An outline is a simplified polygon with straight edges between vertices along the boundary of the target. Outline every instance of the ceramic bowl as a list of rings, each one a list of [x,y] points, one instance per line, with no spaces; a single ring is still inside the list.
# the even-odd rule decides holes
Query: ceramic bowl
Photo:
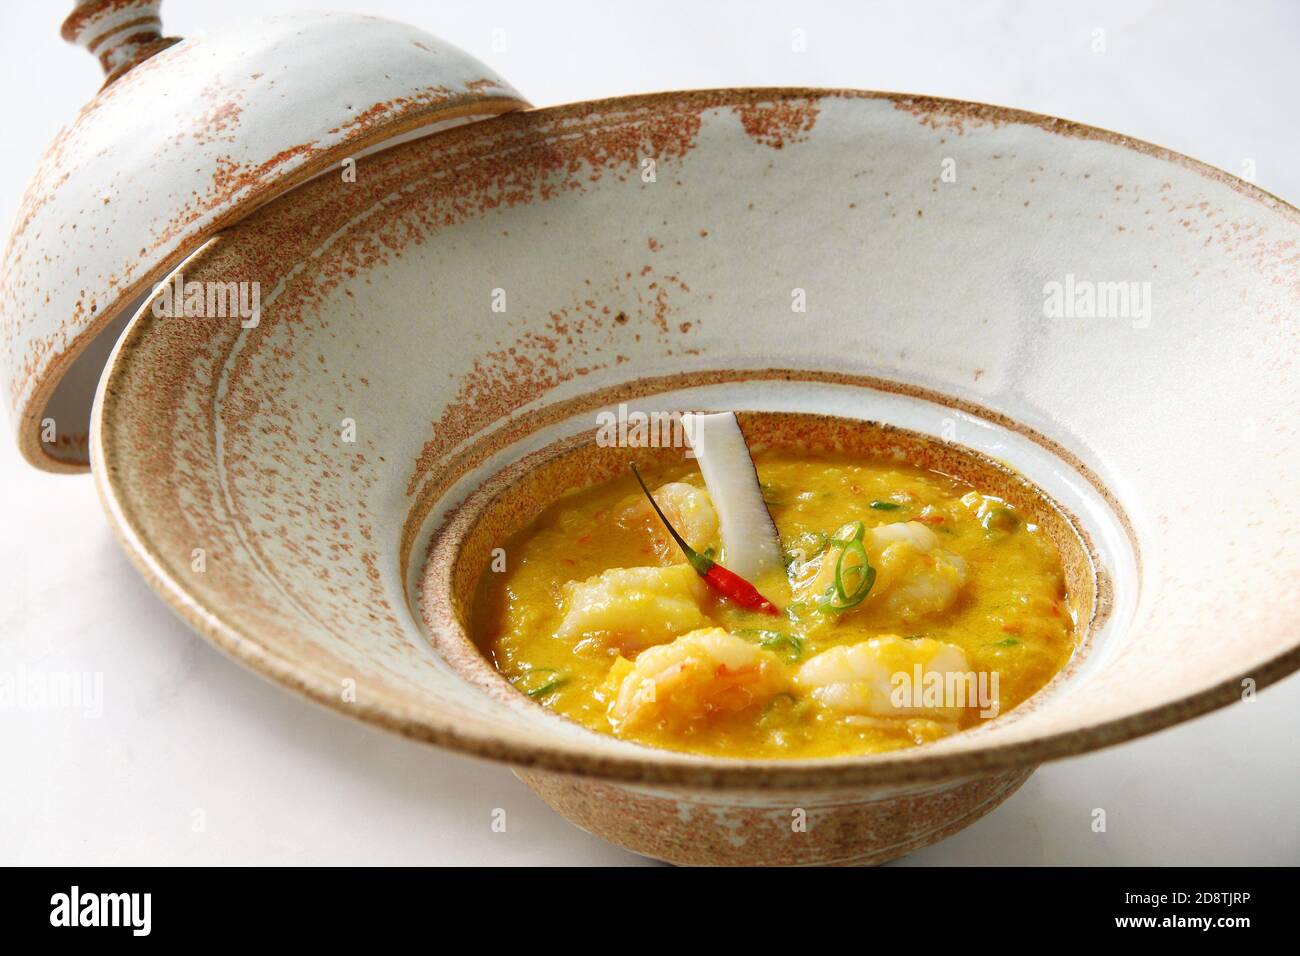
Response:
[[[97,484],[127,551],[158,592],[203,635],[258,672],[342,712],[418,739],[513,765],[533,789],[575,823],[640,853],[682,863],[859,863],[884,861],[941,838],[991,811],[1041,762],[1117,743],[1239,700],[1299,667],[1296,515],[1300,213],[1227,174],[1149,145],[1054,119],[968,103],[846,91],[735,90],[663,94],[513,113],[366,157],[353,184],[314,181],[216,237],[182,265],[184,283],[259,283],[260,321],[168,316],[160,294],[143,306],[120,341],[96,400],[91,443]],[[1063,674],[1026,704],[977,729],[898,754],[810,761],[728,760],[655,750],[587,731],[513,692],[464,636],[464,602],[486,547],[567,488],[600,478],[612,460],[592,445],[597,414],[625,403],[632,409],[738,409],[756,441],[889,444],[932,461],[968,461],[1044,492],[1083,612],[1081,648]]]

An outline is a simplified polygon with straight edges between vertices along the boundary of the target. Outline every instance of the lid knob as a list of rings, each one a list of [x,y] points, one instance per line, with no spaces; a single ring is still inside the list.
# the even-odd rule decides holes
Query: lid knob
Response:
[[[144,60],[179,41],[177,37],[161,36],[160,0],[76,0],[74,11],[64,20],[60,35],[66,40],[82,46],[98,58],[105,72],[107,85]]]

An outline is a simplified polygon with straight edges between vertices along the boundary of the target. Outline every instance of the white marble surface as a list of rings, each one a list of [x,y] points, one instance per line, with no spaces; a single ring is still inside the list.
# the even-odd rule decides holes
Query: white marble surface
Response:
[[[569,826],[540,803],[503,767],[472,761],[386,735],[312,706],[243,671],[189,632],[145,587],[114,543],[88,478],[41,475],[21,464],[6,435],[0,447],[0,674],[101,673],[102,717],[65,709],[0,706],[0,863],[632,864],[643,862]],[[1239,173],[1252,160],[1261,186],[1293,202],[1300,201],[1300,142],[1294,96],[1299,85],[1300,5],[1286,0],[1234,3],[739,3],[327,2],[166,0],[167,31],[184,35],[222,18],[295,8],[353,7],[414,22],[489,61],[538,105],[667,88],[790,84],[878,88],[957,96],[1063,115],[1151,140]],[[1123,747],[1043,767],[1005,806],[961,834],[908,859],[909,863],[1239,864],[1300,862],[1300,753],[1293,730],[1300,716],[1300,678],[1293,677],[1246,703]],[[0,154],[0,222],[11,223],[23,184],[48,140],[99,83],[97,64],[56,37],[63,3],[0,6],[0,57],[14,81],[5,84],[6,139]],[[1091,831],[1093,808],[1107,810],[1107,833]],[[806,30],[807,52],[790,51],[794,29]],[[506,833],[490,827],[495,807],[507,811]],[[1106,52],[1091,51],[1095,28],[1105,30]]]

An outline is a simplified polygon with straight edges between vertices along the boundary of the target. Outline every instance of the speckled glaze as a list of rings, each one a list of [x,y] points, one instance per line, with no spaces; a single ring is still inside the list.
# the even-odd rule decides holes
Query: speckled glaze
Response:
[[[160,38],[156,1],[93,0],[79,5],[65,25],[63,34],[99,55],[111,80],[52,142],[26,191],[0,265],[0,384],[22,453],[35,466],[54,471],[85,471],[90,404],[107,353],[143,294],[214,232],[288,189],[386,140],[491,116],[526,105],[518,93],[477,60],[416,28],[379,18],[337,13],[283,15],[234,24],[179,41]]]
[[[157,591],[205,636],[253,669],[340,711],[418,739],[515,765],[532,788],[578,824],[644,854],[686,863],[879,862],[940,838],[995,807],[1040,762],[1114,744],[1234,702],[1300,667],[1300,544],[1295,537],[1300,389],[1293,360],[1300,321],[1300,213],[1253,187],[1173,153],[1063,121],[968,103],[842,91],[739,90],[661,94],[516,113],[392,148],[360,161],[355,185],[317,179],[214,238],[183,266],[187,280],[261,282],[262,322],[158,318],[146,302],[122,337],[96,400],[91,440],[97,485],[128,552]],[[469,563],[458,560],[491,502],[504,502],[510,523],[599,469],[539,472],[558,450],[591,444],[596,412],[623,402],[645,409],[728,408],[882,422],[1007,463],[1043,491],[1080,535],[1075,581],[1094,581],[1095,627],[1065,674],[1027,704],[981,727],[908,752],[820,761],[736,761],[654,750],[588,731],[491,682],[457,626]],[[1146,316],[1047,317],[1044,288],[1069,276],[1090,282],[1151,282]],[[806,810],[804,830],[781,825]]]
[[[581,828],[632,851],[680,865],[734,866],[825,866],[874,865],[890,861],[945,838],[983,817],[1016,792],[1032,772],[1032,768],[950,783],[862,787],[856,789],[804,788],[791,791],[725,792],[616,785],[552,773],[521,771],[516,774],[552,807]]]

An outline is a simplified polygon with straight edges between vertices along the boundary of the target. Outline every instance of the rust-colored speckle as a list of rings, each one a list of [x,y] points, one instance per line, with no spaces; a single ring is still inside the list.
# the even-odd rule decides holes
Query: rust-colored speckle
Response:
[[[728,838],[767,825],[761,804],[788,817],[789,802],[769,791],[783,785],[840,793],[803,839],[829,862],[873,860],[862,833],[878,834],[888,846],[901,846],[948,818],[963,822],[1014,787],[1011,778],[973,792],[977,780],[1134,736],[1240,698],[1234,678],[1132,716],[985,748],[979,742],[947,752],[782,768],[736,761],[688,761],[653,751],[611,756],[583,745],[530,738],[536,724],[481,720],[480,696],[444,699],[419,679],[436,667],[423,644],[415,649],[393,552],[404,562],[413,550],[406,526],[395,550],[391,481],[405,479],[409,459],[381,468],[364,421],[355,445],[337,437],[353,389],[365,384],[331,346],[340,298],[422,243],[438,243],[440,230],[509,205],[581,193],[593,179],[630,174],[646,148],[640,106],[664,110],[662,98],[507,118],[372,156],[354,189],[320,181],[223,233],[186,267],[189,279],[248,278],[280,289],[258,328],[158,320],[145,311],[126,336],[103,395],[101,484],[135,536],[128,547],[182,615],[245,663],[325,704],[416,737],[524,765],[653,785],[745,789],[740,810],[717,797],[629,798],[566,780],[547,796],[589,827],[645,841],[645,850],[670,855],[704,845],[739,854]],[[690,302],[684,282],[662,265],[641,275],[574,283],[512,321],[496,342],[485,339],[476,360],[493,376],[524,366],[510,398],[525,399],[534,383],[625,361],[630,339],[648,339],[662,355],[684,354],[679,306]],[[1065,459],[1120,512],[1094,474],[1045,436],[958,399],[895,382],[858,382],[840,373],[733,367],[690,370],[652,381],[633,363],[623,380],[538,402],[482,424],[435,459],[407,520],[417,529],[428,513],[419,508],[479,464],[542,427],[621,400],[725,381],[792,380],[861,386],[915,396],[1007,426]],[[1177,210],[1199,239],[1239,246],[1239,257],[1260,257],[1260,283],[1296,284],[1297,248],[1251,237],[1250,223],[1207,208]],[[885,805],[864,809],[843,788],[937,782],[920,801],[892,789]],[[654,146],[672,147],[693,142],[689,116],[675,116]],[[1295,650],[1273,658],[1251,672],[1276,680],[1298,664]],[[338,676],[360,674],[361,705],[340,702]],[[211,548],[207,574],[186,572],[195,540]],[[689,113],[718,94],[674,98],[669,112]],[[661,836],[632,836],[628,818],[663,823]],[[489,481],[517,477],[536,483],[546,477],[528,462]],[[1270,349],[1282,368],[1296,350],[1253,340],[1246,349]],[[842,858],[830,836],[840,828],[852,837]],[[1280,334],[1294,336],[1294,316],[1276,314]],[[777,861],[776,844],[754,848],[766,862]],[[429,433],[437,435],[440,407],[428,408]],[[673,815],[702,814],[697,829]]]
[[[787,99],[777,102],[740,104],[733,107],[746,133],[757,142],[779,150],[789,143],[803,142],[815,126],[820,111],[819,98]]]
[[[104,151],[88,151],[83,142],[122,122],[116,114],[135,110],[135,101],[155,90],[166,75],[210,75],[209,46],[197,37],[181,43],[165,38],[146,45],[149,56],[109,83],[53,141],[22,200],[6,250],[0,285],[0,346],[6,370],[6,399],[20,414],[19,440],[25,457],[43,467],[75,467],[85,459],[56,457],[57,448],[40,446],[36,424],[61,377],[93,337],[173,265],[183,260],[214,232],[351,153],[386,138],[443,118],[507,111],[523,105],[496,82],[483,77],[456,89],[431,87],[376,106],[363,99],[361,113],[305,142],[288,145],[269,156],[259,155],[246,136],[249,91],[274,83],[258,69],[215,81],[190,93],[195,100],[182,121],[160,131],[164,145],[151,153],[155,167],[192,159],[200,171],[211,165],[213,175],[177,196],[164,215],[154,213],[133,235],[112,226],[135,211],[129,188],[114,189],[111,202],[97,196],[95,216],[86,207],[49,224],[51,202],[74,186],[84,188],[87,170],[104,161]],[[50,301],[49,257],[42,252],[51,235],[79,230],[90,236],[60,236],[62,248],[91,248],[65,275],[58,300]],[[148,166],[133,173],[134,177],[148,182]],[[117,242],[99,241],[107,230]],[[116,250],[107,258],[95,248]],[[33,307],[45,298],[44,314]]]

